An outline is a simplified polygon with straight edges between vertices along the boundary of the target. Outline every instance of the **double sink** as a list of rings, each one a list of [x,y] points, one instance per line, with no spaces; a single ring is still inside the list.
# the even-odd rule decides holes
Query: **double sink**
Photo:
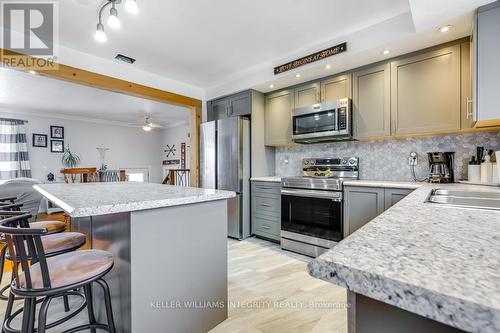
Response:
[[[473,191],[459,190],[437,189],[433,189],[425,202],[457,207],[481,209],[500,210],[500,191],[497,190],[493,191]]]

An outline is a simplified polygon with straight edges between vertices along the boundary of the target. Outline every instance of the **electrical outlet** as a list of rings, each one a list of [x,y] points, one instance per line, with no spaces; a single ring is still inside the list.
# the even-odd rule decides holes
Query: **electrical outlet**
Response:
[[[408,159],[408,164],[411,166],[416,166],[418,162],[418,154],[415,152],[411,152]]]

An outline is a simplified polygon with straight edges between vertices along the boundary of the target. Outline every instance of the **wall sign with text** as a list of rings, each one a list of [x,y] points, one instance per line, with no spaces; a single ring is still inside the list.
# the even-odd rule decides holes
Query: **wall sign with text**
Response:
[[[274,68],[274,73],[275,75],[306,65],[338,54],[347,51],[347,43],[345,42],[340,44],[323,50],[309,55],[301,58],[279,66]]]

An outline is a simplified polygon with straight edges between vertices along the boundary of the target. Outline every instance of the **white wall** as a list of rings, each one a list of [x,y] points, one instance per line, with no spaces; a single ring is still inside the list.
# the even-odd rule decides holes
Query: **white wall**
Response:
[[[161,131],[144,132],[141,128],[136,128],[70,119],[51,118],[18,112],[6,112],[0,111],[0,117],[13,118],[27,120],[27,137],[29,146],[30,160],[33,178],[46,181],[46,175],[50,172],[60,178],[61,161],[62,153],[50,153],[50,125],[64,126],[65,136],[64,140],[65,146],[69,145],[72,150],[80,156],[81,160],[80,167],[100,167],[99,152],[95,149],[103,145],[109,149],[106,154],[106,163],[109,169],[128,168],[149,168],[149,182],[161,182],[162,178],[160,147]],[[48,148],[43,148],[32,147],[32,133],[48,134]]]
[[[186,124],[181,125],[164,129],[161,133],[161,160],[176,159],[181,159],[181,143],[186,142],[186,168],[190,168],[190,146],[189,129],[189,125],[186,121]],[[174,144],[176,149],[175,156],[170,155],[167,159],[165,151],[167,145],[172,146]],[[180,165],[173,165],[165,166],[165,169],[174,169],[179,168],[182,166]]]

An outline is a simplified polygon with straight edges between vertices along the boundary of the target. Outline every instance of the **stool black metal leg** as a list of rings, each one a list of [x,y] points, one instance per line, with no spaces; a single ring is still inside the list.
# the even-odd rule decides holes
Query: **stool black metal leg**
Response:
[[[0,246],[2,246],[2,248],[0,252],[0,283],[3,277],[4,270],[5,258],[7,246],[5,246],[7,245],[2,243]]]
[[[11,293],[9,293],[8,301],[6,309],[3,323],[5,324],[8,318],[11,316],[14,303],[15,296]],[[2,333],[4,332],[3,325],[2,326]]]
[[[34,314],[32,312],[34,311],[34,307],[37,303],[33,303],[33,299],[31,298],[25,298],[24,303],[24,309],[22,323],[21,329],[21,333],[32,333],[33,331],[33,323],[32,318],[34,318]]]
[[[52,300],[52,296],[48,296],[43,301],[39,311],[38,322],[38,333],[45,333],[46,327],[47,313],[50,303]]]
[[[64,295],[63,298],[63,300],[65,312],[69,312],[70,311],[69,300],[67,295]]]
[[[34,332],[34,328],[36,313],[36,298],[31,298],[30,305],[29,315],[28,322],[28,332]]]
[[[87,303],[87,307],[89,320],[89,324],[92,325],[96,324],[96,321],[94,313],[92,292],[91,283],[88,284],[84,286],[84,291]],[[96,333],[96,329],[94,328],[90,328],[91,333]]]
[[[111,299],[109,287],[107,283],[104,279],[100,279],[95,281],[102,287],[104,294],[104,296],[106,311],[107,318],[108,328],[109,333],[116,333],[116,331],[113,314],[112,311]]]

